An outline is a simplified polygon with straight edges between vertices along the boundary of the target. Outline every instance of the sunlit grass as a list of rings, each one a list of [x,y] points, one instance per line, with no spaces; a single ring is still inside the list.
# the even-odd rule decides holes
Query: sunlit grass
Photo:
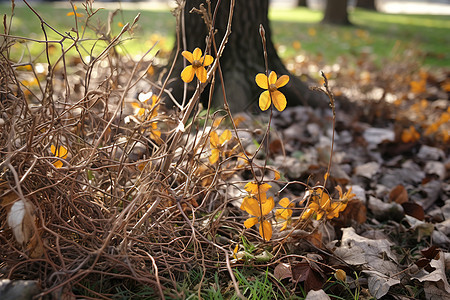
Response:
[[[300,54],[321,56],[326,63],[331,63],[341,56],[347,57],[350,61],[362,53],[370,54],[380,61],[391,57],[409,49],[413,49],[420,52],[424,64],[432,66],[450,66],[450,55],[448,49],[450,38],[448,31],[450,27],[450,16],[420,15],[393,15],[358,9],[351,12],[349,17],[354,26],[340,26],[319,24],[323,14],[319,12],[300,7],[287,10],[283,9],[271,10],[270,15],[275,42],[281,46],[281,56],[285,58]],[[297,49],[294,49],[293,44],[297,44]],[[298,42],[302,46],[298,49]]]
[[[450,22],[450,16],[414,15],[392,15],[359,9],[350,12],[350,20],[356,26],[333,26],[319,24],[323,13],[300,7],[292,9],[270,9],[270,16],[274,42],[277,44],[280,56],[285,59],[298,55],[321,57],[324,63],[331,64],[341,57],[345,57],[350,62],[354,61],[363,53],[370,55],[380,62],[410,49],[418,51],[419,57],[426,66],[450,66],[450,55],[448,50]],[[132,21],[140,11],[141,15],[138,25],[131,35],[127,33],[122,37],[124,47],[117,50],[134,56],[142,54],[158,42],[155,48],[166,52],[170,51],[174,42],[175,19],[169,10],[154,9],[156,10],[127,10],[119,11],[111,25],[112,38],[120,32],[119,22],[125,24]],[[71,9],[70,5],[43,3],[33,3],[33,6],[46,21],[62,33],[70,32],[75,25],[74,17],[65,16]],[[25,5],[16,6],[11,35],[24,36],[43,40],[43,35],[39,20]],[[30,48],[16,45],[15,57],[26,56],[36,57],[39,53],[43,53],[43,44],[35,44]],[[102,9],[91,21],[91,26],[106,31],[98,24],[104,24],[112,10]],[[101,38],[102,36],[88,30],[84,38]],[[6,4],[0,4],[0,10],[10,16],[10,7]],[[61,37],[46,28],[50,39],[59,40]],[[86,42],[85,56],[92,50],[93,43]],[[84,17],[79,20],[79,33],[83,30],[81,26]],[[71,42],[65,42],[65,47],[69,46]],[[82,13],[82,7],[77,10]]]

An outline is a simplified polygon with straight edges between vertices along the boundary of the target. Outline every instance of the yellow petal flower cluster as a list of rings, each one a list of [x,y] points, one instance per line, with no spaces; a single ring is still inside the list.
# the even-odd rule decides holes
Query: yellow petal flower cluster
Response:
[[[240,208],[245,211],[252,216],[243,223],[246,228],[250,228],[255,225],[259,223],[259,231],[262,238],[267,241],[271,240],[272,234],[272,224],[268,221],[266,216],[272,211],[275,205],[272,197],[267,198],[266,192],[272,187],[266,183],[261,184],[253,182],[248,182],[244,189],[249,193],[249,196],[245,197],[242,204]]]
[[[286,108],[287,102],[286,97],[277,89],[284,86],[289,82],[289,76],[283,75],[279,78],[277,78],[277,74],[273,71],[269,75],[269,77],[262,73],[257,74],[255,80],[258,86],[263,89],[266,89],[266,91],[262,92],[259,98],[259,106],[262,111],[267,110],[270,106],[272,102],[276,109],[281,112]]]
[[[181,74],[181,77],[184,82],[188,83],[192,81],[195,74],[199,81],[203,83],[207,81],[207,73],[205,67],[211,65],[214,60],[212,56],[208,55],[202,56],[202,52],[200,48],[196,48],[192,53],[188,51],[183,51],[182,56],[186,58],[191,65],[185,67]]]
[[[339,213],[345,210],[348,201],[356,195],[351,194],[351,188],[347,193],[343,194],[341,187],[335,188],[339,191],[340,197],[340,201],[332,201],[327,193],[322,188],[318,188],[314,190],[308,191],[306,197],[310,197],[309,200],[309,204],[302,216],[302,219],[306,219],[313,215],[315,216],[316,220],[321,220],[325,215],[326,219],[331,219],[339,217]]]

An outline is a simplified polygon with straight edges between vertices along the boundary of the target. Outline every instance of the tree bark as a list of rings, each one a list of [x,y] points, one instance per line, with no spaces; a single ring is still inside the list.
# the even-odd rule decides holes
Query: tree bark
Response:
[[[357,0],[356,5],[356,7],[362,8],[370,10],[376,10],[375,1],[376,0]]]
[[[351,24],[348,18],[348,14],[347,10],[348,0],[327,0],[327,3],[325,9],[324,16],[321,22],[325,24],[347,25],[351,25]]]
[[[260,93],[264,91],[255,84],[255,76],[259,73],[265,73],[265,66],[262,43],[259,32],[260,23],[265,27],[269,71],[275,71],[278,76],[286,74],[290,76],[289,84],[279,90],[285,94],[289,105],[300,105],[307,104],[315,107],[326,105],[325,97],[319,93],[310,90],[306,84],[288,72],[278,55],[272,42],[268,16],[269,0],[237,0],[235,6],[231,34],[220,62],[220,66],[224,79],[224,84],[227,100],[233,112],[256,109]],[[202,3],[207,7],[205,0],[187,0],[184,12],[186,35],[186,50],[191,52],[198,46],[203,52],[206,46],[205,37],[209,33],[204,21],[198,13],[189,13],[194,7],[199,8]],[[172,82],[168,85],[176,99],[182,99],[183,89],[183,83],[180,78],[180,74],[183,68],[183,57],[173,49],[171,58],[176,59]],[[230,0],[222,0],[219,5],[215,25],[216,32],[215,39],[218,47],[225,32],[229,14]],[[223,107],[223,95],[219,73],[216,71],[216,78],[215,91],[213,99],[213,107]],[[204,104],[208,101],[209,95],[208,88],[202,93],[202,100]],[[196,85],[195,81],[188,84],[188,93],[192,93]],[[211,0],[213,13],[218,0]],[[215,56],[214,50],[208,53]]]
[[[303,7],[307,6],[307,1],[305,0],[297,0],[297,6],[302,6]]]

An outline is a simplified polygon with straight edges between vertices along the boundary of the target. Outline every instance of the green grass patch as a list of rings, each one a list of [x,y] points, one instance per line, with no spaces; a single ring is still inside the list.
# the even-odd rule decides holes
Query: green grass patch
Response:
[[[323,56],[325,63],[331,63],[341,56],[352,58],[358,57],[362,52],[375,57],[379,61],[410,49],[419,50],[425,65],[436,66],[450,66],[450,55],[448,49],[450,42],[450,36],[448,32],[450,28],[450,16],[420,15],[406,15],[388,14],[360,9],[356,9],[350,13],[349,17],[354,26],[341,26],[320,24],[322,13],[299,7],[294,9],[285,10],[279,9],[270,11],[271,24],[275,43],[282,46],[280,50],[282,57],[291,57],[298,54],[308,55],[313,54]]]

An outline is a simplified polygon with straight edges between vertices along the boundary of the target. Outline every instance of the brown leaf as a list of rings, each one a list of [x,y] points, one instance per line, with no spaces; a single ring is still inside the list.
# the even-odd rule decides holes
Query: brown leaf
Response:
[[[399,204],[404,204],[402,203],[408,202],[408,194],[406,190],[403,185],[398,185],[392,189],[389,195],[389,201],[391,202],[395,202]]]
[[[285,263],[279,263],[274,269],[274,277],[280,281],[287,278],[292,278],[292,272],[289,264]]]
[[[311,290],[316,290],[320,289],[323,285],[324,281],[322,277],[319,273],[312,269],[309,263],[305,262],[300,262],[295,265],[292,269],[292,277],[294,281],[299,282],[304,282],[304,288],[307,293]]]
[[[283,145],[281,140],[279,139],[277,139],[273,141],[269,144],[269,147],[270,153],[275,154],[284,152],[283,151]]]
[[[341,214],[339,218],[334,220],[334,224],[338,226],[339,227],[347,227],[351,225],[351,221],[353,220],[357,222],[358,224],[362,224],[366,222],[367,218],[367,211],[366,207],[362,202],[357,199],[351,199],[348,203],[346,208]]]
[[[401,204],[404,210],[405,214],[413,217],[421,221],[423,221],[425,217],[425,213],[424,210],[421,205],[418,204],[413,202],[406,202]]]
[[[322,238],[322,234],[318,231],[314,231],[314,232],[306,236],[305,239],[318,248],[322,248],[323,247]]]
[[[440,250],[436,245],[434,245],[430,247],[425,249],[421,250],[421,252],[424,257],[428,259],[435,259],[438,254],[439,254]]]

